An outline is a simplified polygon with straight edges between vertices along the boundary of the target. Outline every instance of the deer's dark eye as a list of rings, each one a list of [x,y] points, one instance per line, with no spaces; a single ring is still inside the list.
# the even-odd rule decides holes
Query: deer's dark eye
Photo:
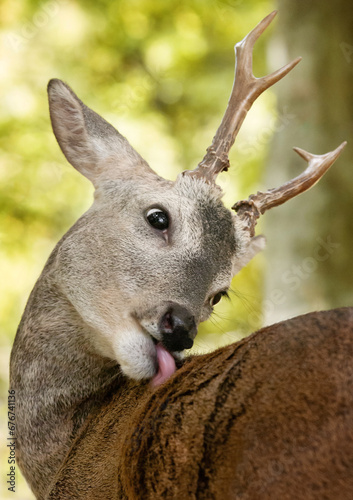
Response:
[[[222,293],[218,292],[215,296],[210,299],[210,305],[213,306],[218,303],[219,303],[222,297]]]
[[[215,304],[219,303],[223,296],[225,296],[229,298],[227,291],[222,291],[220,292],[219,292],[212,297],[209,302],[212,308]]]
[[[162,231],[167,229],[169,225],[169,221],[168,214],[162,210],[158,208],[152,208],[147,211],[146,217],[150,225],[155,228]]]

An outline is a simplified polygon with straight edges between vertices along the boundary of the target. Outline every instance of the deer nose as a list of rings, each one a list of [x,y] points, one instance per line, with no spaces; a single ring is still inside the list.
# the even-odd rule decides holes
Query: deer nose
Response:
[[[194,316],[185,308],[177,304],[173,304],[168,309],[166,313],[161,317],[159,328],[162,335],[162,342],[166,349],[170,351],[181,351],[185,349],[190,349],[193,345],[193,339],[195,338],[197,331]]]

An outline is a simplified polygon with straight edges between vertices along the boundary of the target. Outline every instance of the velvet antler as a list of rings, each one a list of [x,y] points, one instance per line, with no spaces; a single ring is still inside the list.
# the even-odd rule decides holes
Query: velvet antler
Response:
[[[259,78],[254,77],[252,70],[252,55],[254,44],[273,19],[278,12],[274,11],[258,24],[243,40],[235,45],[236,59],[235,77],[231,94],[226,111],[219,127],[203,159],[194,170],[182,172],[183,174],[202,179],[209,183],[214,183],[218,174],[228,169],[229,165],[229,152],[233,144],[247,113],[258,96],[268,88],[281,79],[295,67],[301,59],[300,57],[269,75]],[[232,207],[244,221],[244,229],[250,230],[250,235],[254,236],[254,230],[258,217],[270,208],[277,206],[312,187],[324,174],[339,156],[346,143],[345,141],[335,150],[323,155],[314,155],[299,148],[293,149],[309,163],[308,167],[302,174],[280,187],[252,195],[246,200],[239,201]]]
[[[315,185],[335,161],[339,156],[346,144],[344,141],[338,148],[331,152],[321,155],[315,155],[297,147],[293,148],[300,156],[308,162],[308,166],[303,173],[279,187],[255,194],[249,196],[248,200],[244,200],[236,202],[232,207],[245,222],[245,228],[250,231],[250,236],[254,236],[254,231],[257,220],[266,210],[280,205]]]
[[[203,178],[209,182],[214,182],[218,174],[229,167],[229,160],[228,155],[247,113],[258,96],[268,88],[281,79],[298,64],[301,58],[298,58],[280,69],[269,75],[259,78],[254,77],[252,70],[252,53],[255,42],[271,22],[278,12],[274,11],[266,17],[240,42],[235,45],[236,59],[235,77],[232,91],[227,108],[220,125],[213,139],[211,146],[207,147],[207,152],[203,159],[194,170],[184,172],[184,175],[189,175],[194,177]]]

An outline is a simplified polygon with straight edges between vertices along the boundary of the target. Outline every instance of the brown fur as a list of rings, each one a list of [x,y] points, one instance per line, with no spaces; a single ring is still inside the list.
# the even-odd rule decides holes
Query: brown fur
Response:
[[[207,355],[194,357],[187,361],[166,384],[155,390],[144,384],[127,381],[116,391],[109,396],[102,406],[89,420],[74,444],[53,483],[48,499],[63,500],[69,499],[102,500],[128,499],[133,500],[177,499],[306,500],[351,500],[353,487],[353,308],[346,308],[301,316],[263,329],[238,343],[225,347]]]

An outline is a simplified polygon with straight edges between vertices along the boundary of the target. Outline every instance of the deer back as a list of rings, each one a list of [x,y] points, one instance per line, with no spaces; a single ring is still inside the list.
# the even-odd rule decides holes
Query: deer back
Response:
[[[193,357],[166,383],[154,392],[144,384],[129,383],[117,393],[111,395],[99,411],[92,416],[74,444],[53,484],[49,499],[121,499],[240,499],[250,500],[297,499],[314,500],[320,498],[348,500],[353,490],[353,363],[353,308],[344,308],[325,312],[307,314],[260,330],[246,339],[206,355]]]

